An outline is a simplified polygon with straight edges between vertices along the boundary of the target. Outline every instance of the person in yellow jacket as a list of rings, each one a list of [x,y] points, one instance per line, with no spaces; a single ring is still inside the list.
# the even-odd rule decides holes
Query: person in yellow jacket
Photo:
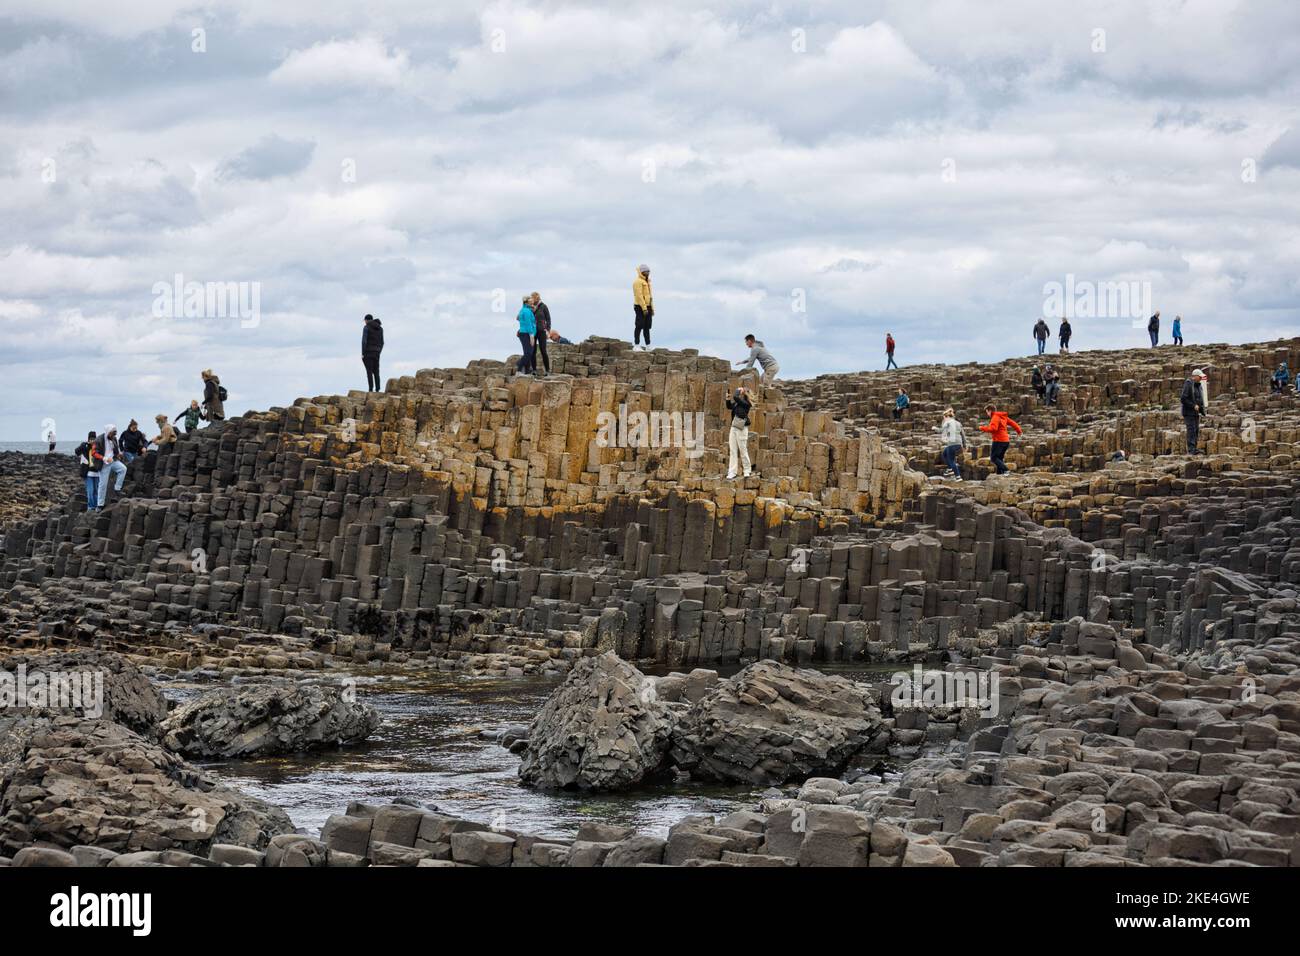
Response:
[[[651,325],[654,312],[649,265],[642,264],[637,267],[637,273],[633,286],[635,320],[634,339],[634,346],[640,345],[642,332],[646,343],[641,350],[649,349]]]

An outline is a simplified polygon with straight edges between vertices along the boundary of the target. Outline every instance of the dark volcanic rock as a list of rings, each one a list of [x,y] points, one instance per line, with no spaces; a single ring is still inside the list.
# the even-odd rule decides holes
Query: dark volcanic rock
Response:
[[[609,651],[597,657],[582,659],[545,703],[532,723],[519,774],[524,784],[553,789],[613,790],[635,785],[658,770],[664,761],[673,724],[671,707],[658,698],[653,681]]]
[[[375,707],[344,699],[339,689],[317,685],[294,687],[257,685],[209,692],[173,711],[160,728],[164,745],[187,756],[197,758],[227,758],[299,752],[361,742],[379,726],[380,718]]]
[[[5,684],[0,691],[16,690],[21,682],[26,688],[26,707],[17,702],[4,701],[4,715],[45,716],[66,715],[114,721],[146,737],[156,738],[159,724],[167,715],[167,701],[147,677],[128,660],[112,652],[75,651],[35,655],[13,655],[0,659],[0,668]]]
[[[673,732],[671,756],[675,764],[700,779],[768,785],[839,771],[870,739],[881,723],[881,713],[872,705],[865,689],[848,680],[769,661],[752,664],[731,678],[720,682],[685,714]]]

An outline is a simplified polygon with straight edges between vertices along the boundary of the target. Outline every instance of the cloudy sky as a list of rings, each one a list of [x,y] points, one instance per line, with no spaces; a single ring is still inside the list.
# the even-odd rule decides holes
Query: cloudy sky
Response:
[[[200,392],[199,369],[215,367],[230,391],[232,413],[365,386],[358,341],[365,311],[385,321],[384,376],[510,354],[519,295],[540,289],[565,336],[632,335],[631,282],[637,262],[651,264],[656,288],[655,343],[740,358],[743,333],[755,330],[793,376],[881,367],[884,331],[895,332],[901,362],[990,360],[1027,352],[1051,282],[1098,290],[1133,282],[1167,318],[1181,312],[1188,341],[1248,341],[1298,333],[1300,311],[1300,4],[1279,2],[898,2],[581,4],[239,0],[201,5],[170,0],[4,0],[0,31],[0,440],[36,440],[47,417],[67,440],[104,423],[176,412]],[[183,282],[236,283],[256,313],[167,314],[177,274]],[[1085,298],[1074,323],[1076,348],[1138,345],[1147,337],[1131,314],[1087,315]]]

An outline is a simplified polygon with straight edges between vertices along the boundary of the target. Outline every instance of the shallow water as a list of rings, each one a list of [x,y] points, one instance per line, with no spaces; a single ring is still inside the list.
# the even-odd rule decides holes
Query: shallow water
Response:
[[[205,764],[223,782],[284,809],[297,827],[315,835],[329,815],[343,812],[350,800],[381,804],[402,797],[499,828],[571,836],[582,823],[592,821],[629,826],[645,833],[665,835],[670,825],[690,813],[720,814],[755,807],[764,788],[732,787],[670,782],[614,794],[551,793],[522,787],[516,774],[521,759],[481,734],[528,722],[559,681],[544,679],[504,679],[433,673],[413,677],[357,673],[357,699],[375,705],[383,718],[379,729],[365,744],[322,752]],[[165,689],[170,699],[183,700],[206,688],[199,684],[175,684]],[[836,671],[857,680],[880,680],[880,668]]]

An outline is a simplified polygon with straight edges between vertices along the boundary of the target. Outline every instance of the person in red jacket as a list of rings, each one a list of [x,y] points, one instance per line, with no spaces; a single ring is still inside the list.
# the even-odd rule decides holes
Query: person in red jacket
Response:
[[[894,358],[895,346],[896,344],[891,332],[887,332],[886,339],[886,347],[887,361],[886,370],[888,370],[891,366],[897,370],[898,366]]]
[[[988,424],[979,426],[980,430],[989,433],[992,445],[991,458],[999,475],[1009,472],[1004,459],[1010,443],[1009,426],[1018,434],[1023,434],[1022,428],[1004,412],[999,410],[991,403],[984,408],[991,418]]]

